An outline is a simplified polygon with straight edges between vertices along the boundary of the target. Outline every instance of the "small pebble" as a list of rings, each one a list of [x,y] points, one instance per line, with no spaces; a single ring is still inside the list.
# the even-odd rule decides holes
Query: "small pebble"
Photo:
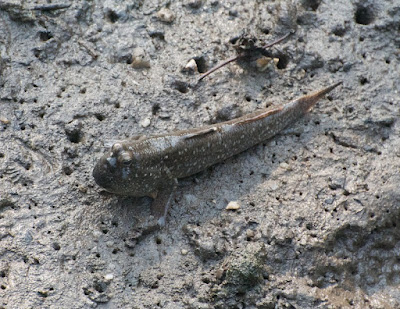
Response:
[[[285,162],[281,162],[283,163],[280,163],[280,167],[284,169],[288,169],[289,168],[289,164]]]
[[[150,62],[143,48],[138,47],[133,50],[132,57],[132,67],[136,69],[139,69],[150,68]]]
[[[240,204],[236,201],[230,201],[226,207],[226,210],[238,210],[240,208]]]
[[[95,240],[95,241],[103,235],[103,234],[102,232],[98,230],[94,230],[93,232],[93,236]]]
[[[10,120],[6,119],[8,118],[0,117],[0,121],[1,123],[6,125],[10,123]]]
[[[270,191],[274,191],[278,189],[279,187],[279,183],[275,181],[270,181],[268,184],[269,189]]]
[[[157,16],[160,21],[167,23],[171,23],[175,20],[175,16],[173,12],[171,10],[166,8],[162,8],[159,12],[158,10]]]
[[[191,59],[185,66],[183,70],[183,71],[188,72],[195,73],[193,72],[198,72],[198,69],[196,61],[193,59]]]
[[[106,274],[104,277],[104,278],[106,281],[110,281],[113,280],[114,276],[114,275],[110,273],[111,274]]]
[[[160,113],[159,116],[160,119],[164,119],[164,120],[166,119],[170,119],[171,117],[172,116],[168,113],[164,112],[162,113]]]
[[[251,239],[254,238],[255,234],[255,232],[253,230],[249,229],[246,231],[246,237],[247,239]]]
[[[105,243],[107,247],[111,248],[112,247],[116,244],[111,240],[109,241],[108,241]]]
[[[148,127],[149,126],[151,122],[150,118],[147,118],[143,119],[140,123],[140,125],[144,128]]]
[[[187,255],[188,254],[188,250],[184,249],[182,249],[181,252],[182,255]]]
[[[256,65],[259,71],[263,72],[273,64],[276,67],[279,61],[279,58],[272,58],[263,56],[263,57],[258,58],[256,61]]]

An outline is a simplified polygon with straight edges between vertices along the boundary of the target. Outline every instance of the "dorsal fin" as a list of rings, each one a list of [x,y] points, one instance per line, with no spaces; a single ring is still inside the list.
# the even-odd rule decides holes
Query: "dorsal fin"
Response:
[[[250,117],[246,117],[243,119],[239,121],[234,123],[234,125],[241,125],[253,122],[267,117],[279,112],[283,109],[283,106],[279,106],[271,110],[268,110],[259,114],[254,115]]]
[[[185,137],[183,137],[185,140],[190,139],[191,139],[199,137],[203,137],[203,136],[211,134],[217,132],[218,128],[214,126],[215,127],[210,127],[199,130],[195,132],[189,133],[183,136]]]

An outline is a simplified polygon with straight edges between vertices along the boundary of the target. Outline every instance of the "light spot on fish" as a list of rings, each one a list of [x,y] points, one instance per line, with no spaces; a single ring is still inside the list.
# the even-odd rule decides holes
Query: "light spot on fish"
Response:
[[[109,166],[116,167],[116,165],[117,161],[115,157],[109,157],[105,160],[107,160],[107,162],[111,165]]]
[[[129,175],[131,171],[130,170],[128,167],[124,167],[122,170],[122,178],[124,179],[128,178]]]

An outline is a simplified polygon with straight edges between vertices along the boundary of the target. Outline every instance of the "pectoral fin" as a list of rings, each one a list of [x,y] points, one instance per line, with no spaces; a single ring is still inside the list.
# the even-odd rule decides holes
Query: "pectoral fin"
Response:
[[[154,199],[151,206],[151,211],[154,216],[156,219],[159,226],[161,227],[165,226],[166,220],[166,218],[171,200],[176,189],[177,185],[177,181],[178,180],[174,179],[174,182],[167,186],[157,193],[156,194],[152,193],[151,197],[155,198]]]

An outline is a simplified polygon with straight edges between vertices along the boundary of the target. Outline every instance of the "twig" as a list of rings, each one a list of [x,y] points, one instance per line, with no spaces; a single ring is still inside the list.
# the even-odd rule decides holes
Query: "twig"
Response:
[[[204,79],[206,77],[217,70],[226,65],[232,62],[236,61],[240,59],[248,58],[250,53],[251,53],[255,50],[253,49],[249,49],[251,50],[244,51],[236,56],[232,57],[218,65],[209,70],[200,76],[197,82],[198,83]],[[258,49],[266,49],[281,42],[295,32],[291,31],[282,37],[272,42],[265,45]]]
[[[44,11],[51,11],[63,9],[69,8],[71,5],[71,3],[53,3],[55,4],[50,4],[38,5],[33,7],[33,10]]]
[[[231,62],[236,61],[240,56],[241,55],[237,55],[225,61],[211,69],[206,72],[207,73],[202,74],[198,80],[198,82],[199,82],[207,76],[220,68],[230,63]]]

